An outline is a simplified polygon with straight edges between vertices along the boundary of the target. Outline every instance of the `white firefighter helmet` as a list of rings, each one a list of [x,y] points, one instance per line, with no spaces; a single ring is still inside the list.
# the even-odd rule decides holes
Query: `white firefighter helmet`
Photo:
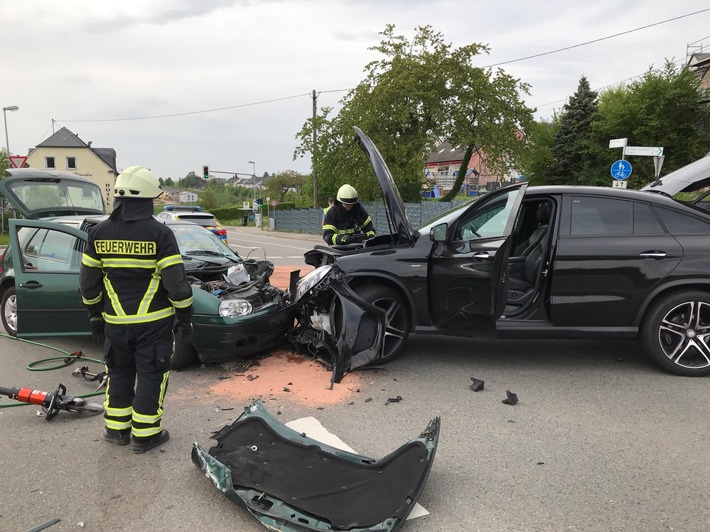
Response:
[[[161,188],[159,179],[153,172],[146,168],[139,166],[132,166],[127,168],[117,176],[114,192],[114,198],[144,198],[153,199],[158,197],[164,192]]]
[[[342,203],[350,205],[354,204],[358,202],[358,196],[357,192],[355,188],[348,184],[344,184],[338,189],[337,196],[337,200]]]

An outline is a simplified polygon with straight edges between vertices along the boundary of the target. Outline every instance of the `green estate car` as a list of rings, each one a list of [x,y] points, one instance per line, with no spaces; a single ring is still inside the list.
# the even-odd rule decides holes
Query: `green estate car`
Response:
[[[9,220],[10,243],[0,259],[0,315],[6,333],[23,338],[47,336],[90,336],[88,314],[81,300],[78,277],[82,254],[87,238],[88,228],[106,218],[101,188],[95,184],[73,174],[33,169],[9,169],[0,183],[0,192],[24,218]],[[188,277],[193,287],[194,312],[192,345],[175,344],[172,368],[180,368],[198,360],[204,363],[231,361],[263,351],[279,343],[293,324],[293,305],[289,293],[268,284],[274,266],[270,261],[244,260],[207,229],[191,222],[164,220],[176,235]]]

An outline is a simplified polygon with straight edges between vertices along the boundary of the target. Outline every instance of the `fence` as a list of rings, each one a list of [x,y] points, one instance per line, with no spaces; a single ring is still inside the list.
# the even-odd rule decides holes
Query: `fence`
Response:
[[[274,227],[275,231],[316,234],[320,234],[323,209],[306,209],[278,210],[273,212],[274,218]],[[406,211],[412,226],[416,228],[421,226],[448,210],[463,204],[467,200],[456,200],[451,202],[433,202],[411,203],[404,204]],[[363,203],[363,205],[373,219],[376,230],[381,233],[387,229],[386,209],[382,203]]]

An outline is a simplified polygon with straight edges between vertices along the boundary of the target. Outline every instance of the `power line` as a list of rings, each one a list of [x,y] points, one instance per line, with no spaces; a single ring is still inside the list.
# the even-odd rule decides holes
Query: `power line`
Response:
[[[617,86],[623,83],[639,78],[645,74],[645,71],[644,73],[633,76],[620,81],[615,82],[610,84],[603,87],[592,89],[596,92],[600,92],[606,89]],[[547,103],[536,106],[537,110],[541,107],[545,107],[549,105],[553,105],[559,103],[566,102],[568,99],[568,97],[562,99]],[[672,61],[673,64],[677,64],[685,61],[684,57],[683,59]]]
[[[127,121],[142,120],[183,116],[206,113],[254,106],[307,96],[311,97],[311,93],[305,93],[285,97],[244,104],[194,111],[160,115],[137,117],[118,118],[106,119],[91,119],[69,120],[56,120],[56,122],[87,123],[90,122],[110,122]]]
[[[560,52],[595,43],[638,31],[670,22],[695,15],[705,12],[710,11],[710,7],[702,10],[661,21],[604,37],[554,50],[507,61],[496,63],[482,68],[489,68],[521,61],[544,56]]]
[[[202,110],[151,116],[102,119],[56,120],[54,122],[82,123],[132,121],[184,116],[207,113],[254,106],[308,96],[313,97],[311,92],[250,103]],[[482,68],[489,68],[549,55],[599,42],[645,29],[710,11],[710,7],[702,10],[671,18],[651,24],[581,43],[541,53],[489,65]],[[353,88],[347,89],[338,89],[319,91],[318,94],[353,91]],[[551,105],[560,101],[543,104],[539,107]],[[699,42],[705,38],[694,41]],[[626,81],[634,78],[628,78]],[[623,81],[614,84],[622,83]]]

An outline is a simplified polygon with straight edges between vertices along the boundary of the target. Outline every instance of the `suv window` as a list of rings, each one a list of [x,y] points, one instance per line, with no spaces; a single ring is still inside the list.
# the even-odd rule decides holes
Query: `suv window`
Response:
[[[665,230],[651,209],[650,205],[644,203],[634,202],[634,234],[639,235],[658,235],[665,234]]]
[[[632,235],[632,202],[608,198],[575,196],[572,199],[571,222],[571,235],[578,236]]]
[[[454,238],[456,240],[470,240],[474,238],[496,237],[504,235],[506,226],[519,191],[515,189],[499,196],[494,200],[480,208],[478,203],[468,212],[462,216],[457,227]]]
[[[655,209],[664,225],[672,234],[685,235],[710,235],[710,225],[705,221],[677,211],[660,207],[656,207]]]

